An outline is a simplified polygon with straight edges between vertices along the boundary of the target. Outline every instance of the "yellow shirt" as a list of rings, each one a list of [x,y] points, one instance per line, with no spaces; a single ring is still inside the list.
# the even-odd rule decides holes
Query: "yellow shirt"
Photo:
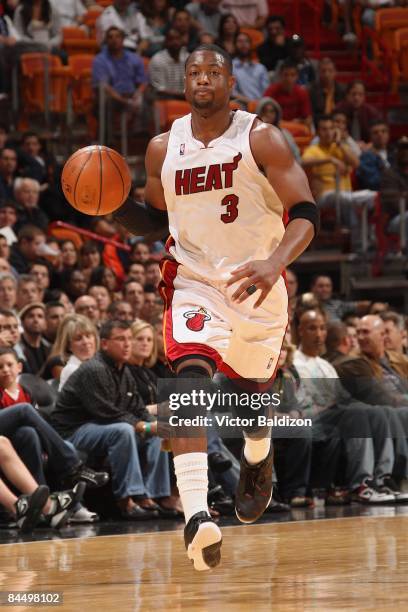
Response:
[[[313,193],[316,198],[329,191],[334,191],[336,188],[336,167],[329,162],[326,164],[317,165],[307,168],[307,172],[309,176]],[[318,144],[307,147],[303,154],[302,159],[306,160],[311,159],[324,159],[332,157],[344,161],[344,154],[340,147],[333,142],[329,147],[322,146]],[[341,191],[351,191],[351,173],[349,172],[345,175],[340,175],[340,180],[339,187]]]

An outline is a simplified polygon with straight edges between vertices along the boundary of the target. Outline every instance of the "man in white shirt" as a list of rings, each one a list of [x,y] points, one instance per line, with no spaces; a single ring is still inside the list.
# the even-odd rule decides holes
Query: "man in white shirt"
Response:
[[[54,9],[58,12],[60,17],[61,27],[74,27],[81,24],[83,15],[88,11],[81,0],[50,0],[53,9]]]
[[[338,437],[343,440],[346,451],[346,482],[352,493],[353,500],[368,504],[391,503],[396,501],[395,494],[384,492],[374,483],[382,483],[385,477],[393,471],[394,457],[388,423],[383,414],[362,403],[352,401],[348,393],[342,388],[336,371],[330,363],[319,356],[324,353],[327,330],[326,319],[320,310],[307,310],[300,316],[298,329],[299,347],[295,353],[294,362],[315,415],[313,426],[315,435],[318,439]]]
[[[130,50],[136,51],[141,38],[141,30],[144,21],[142,16],[136,7],[135,3],[130,0],[114,0],[113,4],[105,9],[96,22],[96,36],[97,40],[101,45],[104,41],[106,32],[110,27],[115,26],[125,32],[124,47]]]
[[[240,27],[255,28],[261,30],[264,28],[268,14],[268,6],[266,0],[223,0],[221,6],[222,13],[231,13],[236,19]]]

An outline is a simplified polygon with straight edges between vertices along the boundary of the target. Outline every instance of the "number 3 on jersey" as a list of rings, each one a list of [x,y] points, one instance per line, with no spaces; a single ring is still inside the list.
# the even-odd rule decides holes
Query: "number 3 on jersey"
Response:
[[[235,221],[238,216],[238,210],[239,198],[234,194],[229,194],[224,197],[221,202],[222,206],[226,206],[226,212],[221,214],[221,220],[225,223],[231,223]]]

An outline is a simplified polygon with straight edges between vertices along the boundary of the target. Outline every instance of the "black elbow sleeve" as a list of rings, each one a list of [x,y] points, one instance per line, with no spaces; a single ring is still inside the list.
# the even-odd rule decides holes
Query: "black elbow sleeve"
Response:
[[[168,226],[168,216],[167,211],[163,211],[155,208],[148,204],[142,204],[130,198],[128,198],[124,203],[113,215],[114,219],[126,228],[130,232],[135,235],[144,237],[147,242],[152,242],[166,237],[169,233]]]
[[[315,236],[317,236],[320,229],[320,215],[317,206],[314,202],[303,201],[296,204],[291,207],[288,213],[288,224],[295,219],[300,218],[306,219],[312,223],[314,227]]]

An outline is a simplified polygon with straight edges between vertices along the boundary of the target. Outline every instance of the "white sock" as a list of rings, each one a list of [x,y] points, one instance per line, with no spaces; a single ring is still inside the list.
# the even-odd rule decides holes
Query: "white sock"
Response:
[[[271,439],[269,436],[258,440],[252,439],[244,435],[245,438],[244,455],[248,463],[253,465],[258,463],[265,459],[269,452],[271,443]]]
[[[186,524],[195,513],[202,511],[208,512],[207,493],[208,495],[208,457],[206,453],[202,452],[193,452],[175,456],[174,459],[175,471],[177,479],[177,484],[185,516]]]

